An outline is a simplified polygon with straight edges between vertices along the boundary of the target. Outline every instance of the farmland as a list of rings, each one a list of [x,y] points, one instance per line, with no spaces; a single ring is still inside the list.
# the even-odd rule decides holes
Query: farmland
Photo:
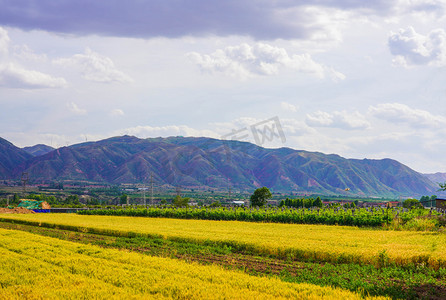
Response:
[[[219,267],[205,274],[240,270],[252,280],[260,278],[291,284],[315,284],[330,292],[334,288],[340,288],[354,293],[352,297],[372,295],[396,298],[434,298],[445,294],[446,286],[446,234],[437,232],[389,231],[349,226],[304,225],[223,221],[189,220],[154,218],[44,214],[24,215],[0,215],[0,227],[16,230],[32,232],[32,239],[26,235],[28,240],[53,237],[50,242],[44,243],[65,251],[67,241],[75,241],[78,247],[101,246],[95,250],[82,251],[75,255],[105,251],[126,250],[125,254],[148,256],[167,259],[179,268],[182,264],[193,262],[195,271],[198,262],[203,267]],[[132,286],[113,292],[121,298],[125,295],[142,296],[136,292],[142,289]],[[165,289],[161,295],[180,299],[182,294],[170,294]],[[23,249],[9,250],[17,254],[27,253],[31,243]],[[261,298],[284,296],[273,294],[259,294]],[[202,294],[193,294],[192,298],[210,298]],[[241,292],[247,298],[256,298],[250,294]],[[311,292],[315,298],[320,298],[321,294]],[[127,265],[122,265],[126,271],[132,268]],[[12,248],[2,242],[2,248]],[[233,294],[222,298],[234,298]],[[346,298],[337,294],[334,298]],[[236,286],[233,293],[240,292]],[[180,282],[188,282],[183,277]],[[297,293],[289,297],[299,297]],[[12,244],[20,245],[17,240]],[[201,284],[193,281],[192,285]],[[216,282],[213,278],[207,281]]]
[[[241,249],[247,249],[253,252],[281,257],[296,257],[300,259],[337,262],[358,262],[372,264],[379,264],[383,257],[390,262],[398,265],[425,264],[435,267],[444,267],[446,263],[446,235],[432,232],[386,231],[343,226],[305,225],[262,223],[227,221],[223,222],[202,220],[186,220],[155,218],[140,218],[105,216],[31,214],[29,215],[3,215],[1,219],[12,219],[19,222],[39,224],[43,226],[58,226],[62,228],[79,228],[85,232],[123,236],[155,236],[169,238],[178,238],[203,243],[209,241]]]
[[[254,277],[235,271],[229,271],[217,266],[202,266],[165,258],[153,257],[74,243],[17,231],[13,231],[0,229],[0,275],[1,280],[0,299],[53,298],[75,299],[84,298],[173,298],[182,299],[215,298],[224,299],[235,298],[256,299],[260,298],[269,299],[277,298],[281,299],[318,298],[331,299],[360,299],[359,295],[352,292],[306,284],[291,284],[272,278]]]

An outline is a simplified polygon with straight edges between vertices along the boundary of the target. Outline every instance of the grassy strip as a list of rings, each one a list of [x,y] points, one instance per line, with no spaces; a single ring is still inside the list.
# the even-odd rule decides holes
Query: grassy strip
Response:
[[[286,260],[275,259],[234,252],[233,248],[216,245],[206,245],[176,240],[151,237],[116,237],[54,229],[44,228],[36,226],[5,223],[0,223],[1,228],[21,230],[56,238],[107,247],[141,252],[150,255],[175,258],[191,261],[195,261],[205,264],[218,264],[229,268],[242,269],[250,274],[261,275],[272,274],[286,281],[298,283],[309,283],[324,286],[336,287],[362,293],[364,295],[389,296],[393,298],[416,299],[425,297],[431,299],[446,294],[446,269],[440,269],[436,271],[428,268],[419,268],[415,270],[401,267],[384,267],[378,269],[371,265],[315,263],[294,262]]]

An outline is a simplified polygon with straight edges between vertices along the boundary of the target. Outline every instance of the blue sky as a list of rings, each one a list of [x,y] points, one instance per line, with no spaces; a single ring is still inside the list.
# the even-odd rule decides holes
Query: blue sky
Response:
[[[43,143],[57,147],[125,134],[141,137],[174,136],[206,136],[219,138],[229,133],[275,117],[279,118],[286,140],[274,139],[263,146],[282,147],[336,154],[349,158],[393,158],[422,173],[446,172],[446,87],[444,83],[446,78],[446,1],[426,0],[373,1],[329,0],[298,1],[280,0],[212,1],[208,0],[98,1],[0,0],[0,136],[20,147]]]

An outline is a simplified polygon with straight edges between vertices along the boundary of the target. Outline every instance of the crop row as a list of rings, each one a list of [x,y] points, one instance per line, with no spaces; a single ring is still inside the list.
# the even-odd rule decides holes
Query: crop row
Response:
[[[398,219],[405,223],[417,217],[428,214],[428,210],[421,209],[417,210],[407,210],[400,208],[385,209],[363,208],[321,208],[307,209],[303,208],[299,209],[293,208],[264,208],[260,209],[235,207],[231,208],[184,208],[162,207],[135,208],[130,207],[121,209],[108,209],[86,210],[78,212],[79,214],[90,215],[127,216],[172,218],[183,219],[220,220],[227,220],[257,222],[288,223],[291,224],[315,224],[376,227],[391,223],[394,219]]]
[[[87,299],[91,298],[98,299],[147,299],[151,298],[200,299],[319,299],[361,299],[361,295],[348,291],[307,284],[299,284],[287,283],[274,278],[256,277],[236,271],[229,271],[217,266],[203,266],[166,258],[146,256],[141,254],[105,249],[90,245],[83,245],[51,238],[39,236],[23,232],[0,229],[0,299]]]
[[[239,252],[303,261],[321,261],[339,263],[354,263],[375,265],[379,267],[388,265],[405,266],[427,266],[435,270],[446,267],[446,235],[442,233],[432,232],[387,231],[345,226],[307,225],[227,221],[189,220],[158,218],[146,218],[107,216],[88,216],[69,214],[36,214],[14,215],[5,214],[0,216],[0,221],[5,221],[46,227],[116,236],[129,237],[147,236],[175,240],[182,240],[200,244],[213,244],[234,249]]]

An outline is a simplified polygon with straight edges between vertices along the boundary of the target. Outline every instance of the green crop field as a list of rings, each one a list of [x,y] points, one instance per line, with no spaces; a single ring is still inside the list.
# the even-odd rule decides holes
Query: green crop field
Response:
[[[106,209],[84,210],[78,214],[90,215],[127,216],[152,217],[159,217],[185,219],[218,220],[231,220],[255,222],[289,223],[294,224],[313,224],[338,225],[378,227],[398,227],[415,229],[419,228],[430,229],[437,229],[444,224],[444,214],[434,210],[432,211],[425,209],[413,209],[409,210],[401,208],[352,208],[334,207],[314,208],[288,208],[284,207],[276,208],[249,208],[241,207],[219,208],[197,207],[188,208],[168,207],[152,207],[146,208],[129,207],[122,209]]]

